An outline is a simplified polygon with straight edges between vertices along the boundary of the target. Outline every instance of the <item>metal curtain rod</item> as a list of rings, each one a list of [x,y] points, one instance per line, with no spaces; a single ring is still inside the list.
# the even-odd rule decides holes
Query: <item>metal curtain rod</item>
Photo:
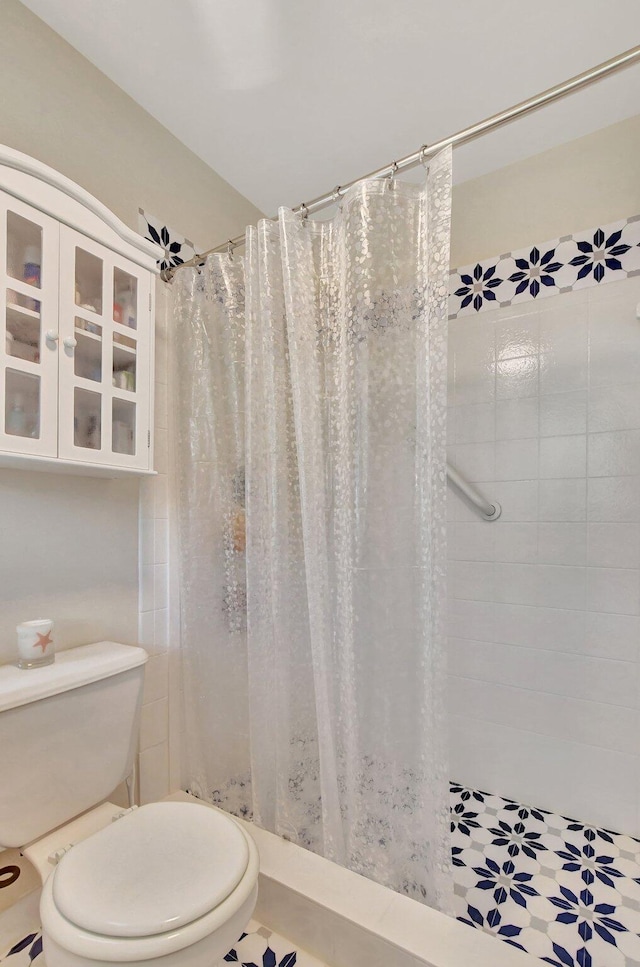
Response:
[[[412,169],[448,146],[458,146],[469,142],[611,75],[640,62],[640,46],[636,46],[594,67],[461,131],[430,145],[424,145],[417,151],[343,185],[336,186],[333,190],[310,201],[302,203],[292,210],[307,216],[336,202],[352,187],[361,181],[392,176],[399,172]],[[234,248],[244,243],[244,233],[192,258],[179,265],[163,270],[161,276],[165,282],[170,282],[178,268],[202,265],[208,256],[226,251],[231,254]]]

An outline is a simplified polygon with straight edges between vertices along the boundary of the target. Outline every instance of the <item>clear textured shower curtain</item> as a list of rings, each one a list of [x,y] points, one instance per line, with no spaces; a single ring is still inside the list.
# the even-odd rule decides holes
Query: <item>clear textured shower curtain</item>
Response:
[[[283,209],[277,222],[264,221],[248,232],[245,259],[212,258],[201,275],[182,279],[178,310],[182,622],[191,789],[235,811],[250,811],[256,821],[396,890],[446,909],[449,903],[448,785],[444,704],[446,325],[449,254],[451,159],[448,151],[431,161],[424,185],[369,180],[350,190],[332,221],[312,222]]]

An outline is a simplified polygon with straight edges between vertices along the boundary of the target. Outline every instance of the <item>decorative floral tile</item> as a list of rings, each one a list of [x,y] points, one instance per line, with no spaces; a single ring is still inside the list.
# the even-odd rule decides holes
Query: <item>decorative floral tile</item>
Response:
[[[475,790],[451,784],[452,842],[456,912],[458,919],[522,949],[555,967],[638,967],[640,963],[640,840]]]
[[[165,225],[163,220],[139,208],[139,230],[140,234],[164,248],[165,252],[164,258],[158,261],[158,266],[161,271],[181,264],[193,257],[196,253],[193,243],[176,231]]]
[[[236,964],[240,967],[296,967],[310,967],[318,962],[296,950],[291,943],[281,936],[253,922],[248,926],[248,932],[243,934],[232,950],[227,954],[217,967],[225,967],[229,963]]]
[[[640,273],[640,216],[636,215],[628,219],[492,258],[452,271],[450,278],[449,317],[453,319],[483,311],[548,297],[560,293],[613,281]]]
[[[44,963],[41,956],[42,952],[42,937],[39,930],[27,935],[11,947],[4,957],[0,957],[0,963],[5,963],[10,967],[26,967],[36,961],[44,967]]]
[[[230,964],[235,964],[239,967],[323,967],[321,962],[295,947],[289,940],[252,920],[233,948],[222,960],[211,967],[226,967]],[[37,967],[45,967],[42,955],[42,933],[38,930],[33,930],[18,941],[4,954],[0,948],[0,964],[5,964],[9,967],[29,967],[32,963]]]

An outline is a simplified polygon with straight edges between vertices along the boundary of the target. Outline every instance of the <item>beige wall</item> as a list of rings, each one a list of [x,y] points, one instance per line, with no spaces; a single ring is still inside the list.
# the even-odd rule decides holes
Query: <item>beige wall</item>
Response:
[[[640,114],[581,138],[456,186],[453,196],[452,239],[451,265],[458,267],[489,257],[640,213]],[[512,126],[513,136],[517,138],[517,123]]]
[[[167,223],[197,243],[206,244],[233,236],[259,215],[255,208],[88,61],[17,0],[0,0],[0,141],[41,160],[59,170],[96,196],[129,225],[136,229],[138,207],[165,218]]]
[[[39,617],[54,617],[56,624],[56,638],[68,646],[108,638],[132,643],[136,641],[137,619],[137,482],[82,478],[27,471],[2,471],[0,477],[0,663],[14,659],[15,627],[19,621]]]
[[[94,194],[125,222],[136,229],[138,207],[148,209],[197,242],[207,243],[237,234],[245,224],[258,218],[258,211],[46,25],[15,0],[0,0],[0,141],[53,166]],[[16,621],[45,615],[53,617],[58,627],[58,643],[64,647],[106,637],[132,643],[138,639],[138,483],[0,470],[0,662],[13,658]],[[167,696],[161,660],[154,663],[149,698]],[[166,451],[166,430],[159,430],[159,457]],[[166,322],[158,339],[159,351],[166,353]],[[155,659],[162,635],[148,647]],[[151,603],[153,609],[161,593],[159,585]]]

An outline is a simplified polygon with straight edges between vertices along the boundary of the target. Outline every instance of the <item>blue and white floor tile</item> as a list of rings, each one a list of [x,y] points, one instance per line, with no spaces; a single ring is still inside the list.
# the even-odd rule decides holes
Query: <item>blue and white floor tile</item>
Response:
[[[557,967],[640,967],[640,840],[591,826],[490,794],[452,784],[451,789],[452,843],[457,918],[477,929],[481,929]],[[31,893],[0,913],[0,964],[10,967],[44,967],[36,892]],[[317,960],[253,920],[235,946],[216,967],[323,967]]]
[[[321,962],[293,946],[290,941],[252,920],[247,928],[233,948],[215,967],[228,967],[231,963],[241,967],[323,967]],[[29,930],[6,951],[0,948],[0,963],[9,967],[45,967],[42,951],[42,940],[39,923],[34,923],[33,927]]]
[[[494,935],[557,967],[638,967],[640,963],[640,841],[492,795],[451,784],[452,836],[456,914],[460,920]]]

